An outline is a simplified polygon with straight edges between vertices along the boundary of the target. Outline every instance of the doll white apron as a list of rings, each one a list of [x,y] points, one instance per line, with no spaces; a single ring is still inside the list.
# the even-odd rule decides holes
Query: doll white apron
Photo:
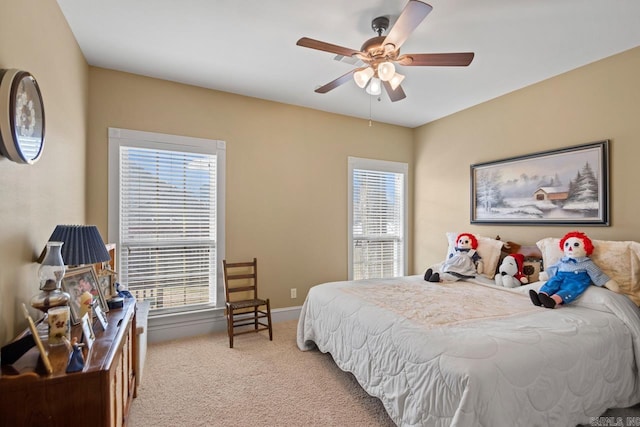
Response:
[[[477,273],[475,264],[472,258],[476,252],[473,248],[468,251],[457,251],[443,263],[441,270],[444,273],[449,273],[459,277],[460,278],[461,276],[468,277],[475,277]]]

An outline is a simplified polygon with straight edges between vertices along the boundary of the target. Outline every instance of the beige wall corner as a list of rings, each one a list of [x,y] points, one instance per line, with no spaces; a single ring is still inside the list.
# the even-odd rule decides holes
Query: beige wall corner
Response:
[[[640,224],[637,213],[640,204],[634,188],[640,177],[636,159],[640,156],[640,124],[639,116],[640,82],[640,48],[635,48],[473,107],[416,129],[415,168],[414,266],[416,273],[446,256],[445,231],[468,231],[491,237],[499,235],[504,239],[530,245],[544,237],[561,237],[576,226],[499,226],[470,224],[470,165],[500,159],[607,139],[611,140],[610,151],[611,227],[591,226],[577,227],[593,238],[611,240],[640,240]]]

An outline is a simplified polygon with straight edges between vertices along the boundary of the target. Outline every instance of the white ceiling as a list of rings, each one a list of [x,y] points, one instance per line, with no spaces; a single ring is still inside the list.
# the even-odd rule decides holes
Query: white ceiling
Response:
[[[392,25],[408,0],[242,0],[57,0],[89,64],[223,91],[367,119],[413,128],[536,82],[640,45],[640,0],[426,0],[434,9],[402,45],[402,53],[475,52],[475,58],[468,67],[397,67],[406,77],[402,85],[408,97],[392,104],[385,93],[378,97],[371,97],[351,81],[325,94],[316,94],[314,90],[349,71],[353,66],[334,60],[333,54],[296,46],[296,41],[303,36],[358,50],[364,41],[376,35],[370,27],[372,18],[383,15],[390,16]]]

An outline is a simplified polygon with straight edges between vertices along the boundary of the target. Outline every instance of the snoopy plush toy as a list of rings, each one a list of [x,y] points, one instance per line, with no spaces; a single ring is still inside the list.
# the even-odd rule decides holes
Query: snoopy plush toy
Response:
[[[509,288],[515,288],[528,283],[528,279],[522,272],[524,261],[524,254],[511,254],[504,258],[494,279],[497,286],[501,286]]]

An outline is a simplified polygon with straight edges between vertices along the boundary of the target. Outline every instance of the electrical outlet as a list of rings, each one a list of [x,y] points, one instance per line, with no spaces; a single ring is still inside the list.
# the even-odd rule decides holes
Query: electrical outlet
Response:
[[[298,298],[297,297],[297,289],[295,288],[291,288],[290,292],[291,298],[292,299]]]

